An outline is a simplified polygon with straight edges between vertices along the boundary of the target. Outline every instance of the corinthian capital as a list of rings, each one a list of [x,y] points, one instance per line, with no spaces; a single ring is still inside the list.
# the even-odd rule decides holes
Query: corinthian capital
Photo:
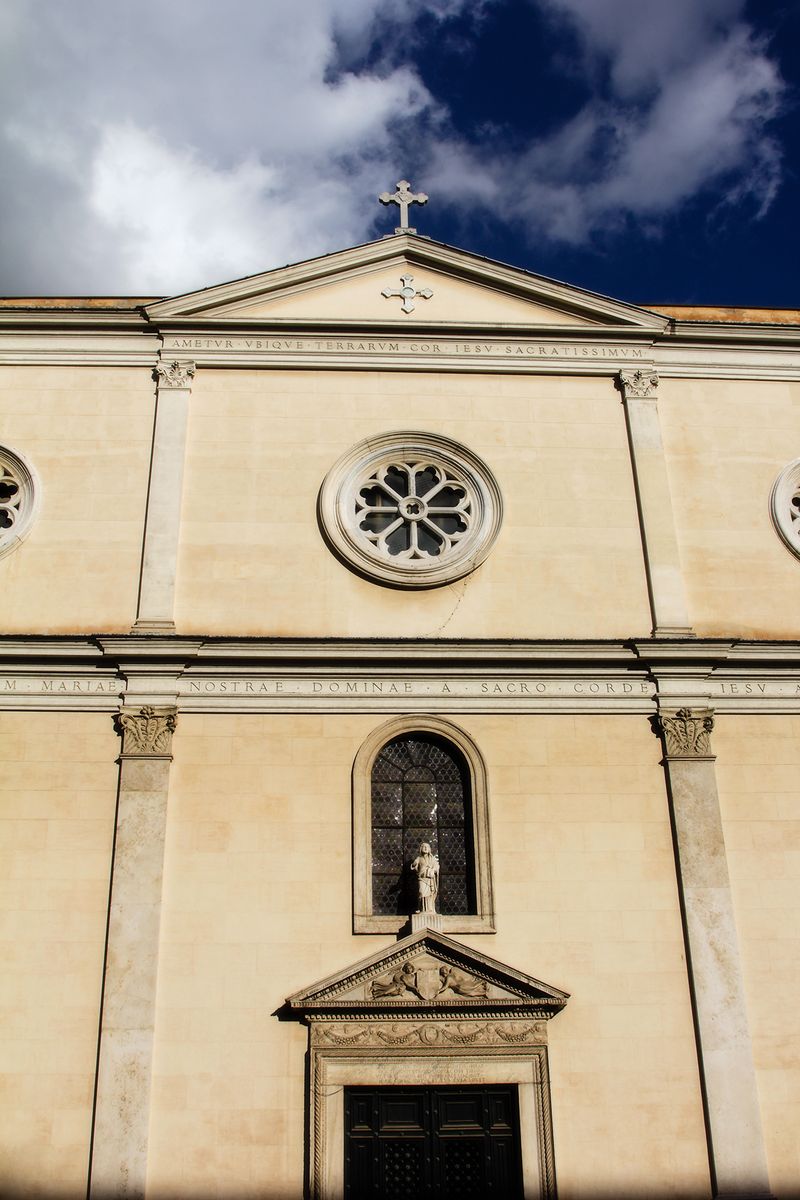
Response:
[[[619,386],[625,398],[655,398],[659,380],[655,369],[644,369],[638,368],[633,370],[620,370],[619,375]]]
[[[709,709],[696,709],[682,708],[671,714],[662,713],[658,715],[658,723],[665,742],[666,754],[667,758],[696,758],[711,757],[710,734],[714,727],[713,711]]]
[[[175,388],[186,389],[190,388],[196,371],[195,362],[175,360],[169,363],[160,362],[156,364],[154,372],[159,388]]]
[[[123,757],[164,757],[170,755],[172,738],[177,720],[175,707],[161,707],[145,706],[139,709],[124,710],[114,716],[116,729],[123,739]]]

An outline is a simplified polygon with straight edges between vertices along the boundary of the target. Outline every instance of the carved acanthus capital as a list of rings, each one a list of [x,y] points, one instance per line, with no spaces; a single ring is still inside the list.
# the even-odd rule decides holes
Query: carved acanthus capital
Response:
[[[654,369],[644,369],[639,368],[632,370],[620,370],[619,375],[619,386],[625,398],[655,399],[659,381],[657,373]]]
[[[172,737],[177,721],[176,711],[174,707],[161,707],[157,708],[148,705],[136,710],[124,710],[114,715],[116,731],[123,737],[122,757],[170,757]]]
[[[159,388],[184,389],[191,388],[193,378],[196,372],[195,362],[175,360],[169,363],[159,362],[155,367],[154,372]]]
[[[658,723],[664,739],[667,758],[696,758],[711,757],[710,735],[714,727],[713,711],[709,709],[696,709],[682,708],[671,714],[659,714]]]

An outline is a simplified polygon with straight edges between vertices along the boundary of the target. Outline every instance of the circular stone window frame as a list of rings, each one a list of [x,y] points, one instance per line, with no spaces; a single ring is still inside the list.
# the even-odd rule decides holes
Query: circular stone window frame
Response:
[[[796,458],[784,467],[775,480],[770,497],[770,515],[776,531],[789,550],[795,557],[800,558],[800,508],[796,519],[792,519],[792,501],[800,492],[800,458]]]
[[[326,475],[319,493],[318,512],[321,529],[331,549],[344,563],[369,580],[388,586],[412,589],[430,588],[451,583],[474,571],[489,556],[502,524],[503,504],[500,489],[489,467],[473,452],[449,438],[421,431],[398,431],[364,439],[341,456]],[[431,556],[430,561],[397,559],[382,553],[359,530],[356,519],[356,499],[359,491],[381,466],[403,463],[420,459],[445,469],[450,477],[466,489],[473,512],[471,528],[441,559]]]
[[[21,493],[18,508],[19,514],[14,524],[8,528],[0,528],[0,558],[13,552],[29,533],[36,519],[41,502],[42,489],[38,474],[30,462],[18,451],[5,444],[0,443],[0,478],[8,473],[17,484]]]

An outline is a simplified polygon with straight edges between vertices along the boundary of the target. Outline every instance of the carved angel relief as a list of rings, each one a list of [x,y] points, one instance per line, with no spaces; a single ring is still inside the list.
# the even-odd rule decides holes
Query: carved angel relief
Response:
[[[389,998],[408,999],[416,998],[428,1001],[457,997],[474,998],[488,998],[487,982],[475,976],[455,969],[448,965],[441,965],[436,959],[426,956],[412,961],[406,961],[395,971],[373,980],[371,986],[371,995],[373,999]]]

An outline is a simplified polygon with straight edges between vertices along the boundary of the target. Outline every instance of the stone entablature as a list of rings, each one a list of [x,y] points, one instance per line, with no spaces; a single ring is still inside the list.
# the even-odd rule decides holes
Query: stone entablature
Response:
[[[135,635],[100,638],[0,638],[0,708],[115,711],[127,696],[129,704],[175,705],[185,712],[348,712],[614,712],[653,715],[659,702],[667,712],[713,706],[717,712],[800,713],[800,648],[797,643],[691,641],[688,645],[667,641],[557,643],[434,641],[429,643],[288,641],[143,637]]]

